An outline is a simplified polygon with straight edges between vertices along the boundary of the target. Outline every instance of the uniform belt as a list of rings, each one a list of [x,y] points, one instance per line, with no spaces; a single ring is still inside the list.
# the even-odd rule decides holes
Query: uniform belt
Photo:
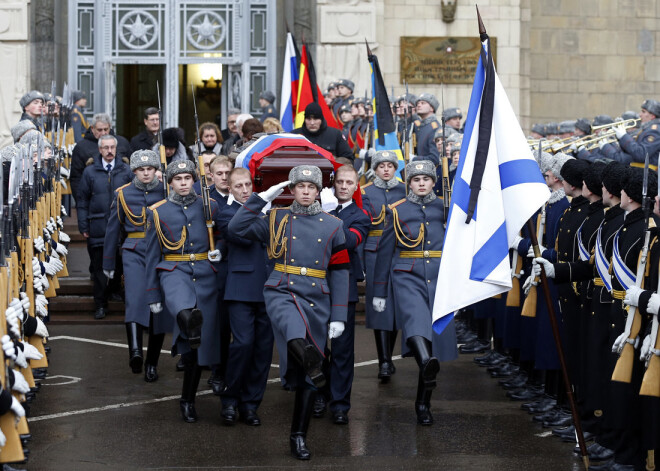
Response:
[[[605,285],[602,279],[603,278],[597,277],[596,279],[595,277],[593,281],[595,286],[604,287]]]
[[[636,162],[631,162],[630,165],[631,166],[633,167],[644,168],[644,163]],[[658,170],[658,166],[651,164],[649,164],[649,168],[657,172]]]
[[[188,254],[164,254],[164,261],[188,261],[193,262],[191,261],[208,260],[208,252],[202,252],[204,253]]]
[[[276,263],[274,269],[275,270],[281,272],[290,274],[306,276],[325,279],[326,277],[326,271],[317,269],[287,265]]]
[[[145,232],[129,232],[131,233],[127,233],[127,238],[137,238],[142,239],[140,238],[145,238]]]
[[[625,298],[626,292],[627,291],[619,290],[615,290],[613,289],[612,288],[611,293],[612,298],[622,300]]]
[[[368,236],[382,236],[383,230],[372,230],[368,232]]]
[[[399,255],[402,258],[440,258],[442,254],[442,251],[431,251],[425,250],[423,251],[401,251]]]

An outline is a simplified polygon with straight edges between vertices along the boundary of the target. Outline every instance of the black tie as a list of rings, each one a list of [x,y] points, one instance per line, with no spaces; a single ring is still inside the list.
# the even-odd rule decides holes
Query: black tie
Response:
[[[341,210],[342,210],[342,206],[341,204],[337,206],[336,211],[338,215]]]

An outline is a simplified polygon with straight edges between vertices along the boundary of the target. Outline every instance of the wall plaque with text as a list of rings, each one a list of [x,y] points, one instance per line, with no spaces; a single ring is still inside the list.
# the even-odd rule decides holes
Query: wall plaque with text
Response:
[[[481,45],[480,37],[400,37],[401,83],[405,80],[411,84],[469,84],[473,83],[475,71],[478,63]],[[490,42],[493,52],[493,57],[496,64],[496,37],[490,37]]]

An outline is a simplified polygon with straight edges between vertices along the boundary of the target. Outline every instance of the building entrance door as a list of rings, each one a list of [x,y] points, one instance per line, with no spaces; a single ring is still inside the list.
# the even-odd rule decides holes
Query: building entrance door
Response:
[[[143,111],[149,107],[158,107],[158,100],[156,84],[158,82],[161,95],[161,107],[166,108],[164,92],[166,88],[165,77],[165,65],[155,64],[142,65],[134,64],[117,64],[116,69],[116,96],[116,109],[115,128],[117,133],[129,139],[144,129]]]

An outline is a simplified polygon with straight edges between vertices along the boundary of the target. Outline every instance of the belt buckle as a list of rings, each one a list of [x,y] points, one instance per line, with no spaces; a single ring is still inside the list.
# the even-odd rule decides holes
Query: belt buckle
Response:
[[[301,267],[300,270],[300,274],[304,276],[308,275],[307,274],[307,268],[305,267]]]
[[[189,258],[191,262],[192,261],[195,261],[196,259],[196,255],[194,254],[190,254]]]
[[[428,250],[424,250],[423,253],[423,255],[425,258],[429,258],[430,256],[430,254]]]

